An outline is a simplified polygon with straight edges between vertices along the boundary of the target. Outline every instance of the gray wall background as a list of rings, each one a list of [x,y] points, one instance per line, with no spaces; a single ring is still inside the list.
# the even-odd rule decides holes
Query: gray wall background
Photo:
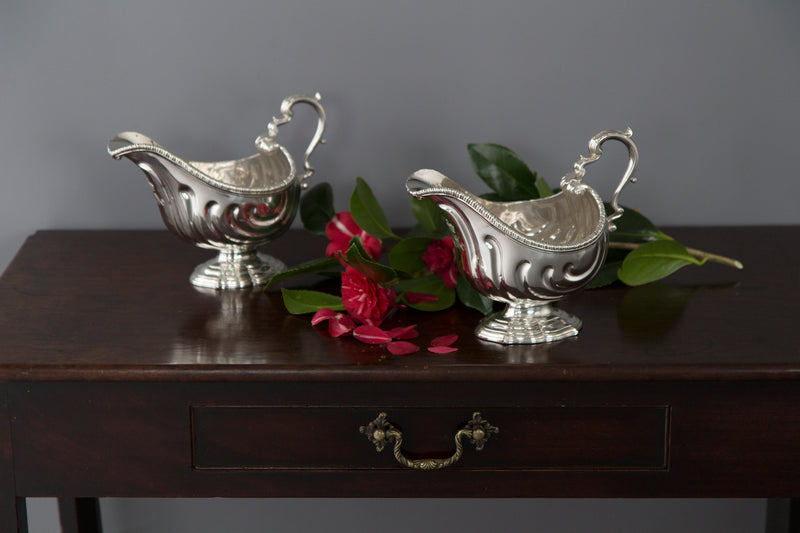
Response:
[[[599,129],[632,127],[641,153],[640,182],[626,190],[622,202],[640,209],[659,225],[800,224],[795,156],[800,135],[800,3],[785,0],[631,1],[419,0],[380,2],[365,0],[184,1],[180,0],[2,0],[0,8],[0,267],[4,268],[27,236],[39,228],[159,228],[163,226],[143,174],[127,161],[115,162],[105,152],[105,142],[118,131],[132,129],[148,134],[176,154],[189,159],[230,159],[253,154],[252,143],[288,94],[320,91],[329,117],[328,142],[315,152],[316,181],[333,183],[339,208],[344,209],[356,176],[367,178],[395,226],[411,222],[403,182],[408,173],[422,167],[436,168],[473,190],[483,189],[470,167],[465,147],[468,142],[497,142],[511,147],[554,185]],[[587,503],[577,510],[602,508],[609,531],[629,530],[626,520],[652,518],[651,531],[667,517],[690,517],[693,502]],[[671,528],[686,531],[753,531],[752,524],[763,524],[764,502],[715,501],[701,521]],[[192,507],[203,518],[191,530],[200,532],[218,516],[255,517],[243,531],[259,531],[279,510],[303,508],[301,500],[278,504],[244,501]],[[573,517],[550,513],[554,502],[494,502],[480,502],[480,510],[505,516],[507,530],[539,514],[552,531],[583,530]],[[602,162],[590,167],[587,179],[607,198],[623,168],[624,149],[609,146]],[[111,531],[141,531],[130,519],[152,513],[152,502],[106,501]],[[297,108],[297,121],[282,128],[279,139],[298,154],[313,129],[311,112]],[[368,501],[341,503],[345,515],[394,510],[393,504]],[[41,531],[53,531],[52,501],[33,501],[31,521],[43,520]],[[449,502],[447,508],[453,516],[474,514],[475,502]],[[185,501],[158,507],[160,515],[180,516]]]

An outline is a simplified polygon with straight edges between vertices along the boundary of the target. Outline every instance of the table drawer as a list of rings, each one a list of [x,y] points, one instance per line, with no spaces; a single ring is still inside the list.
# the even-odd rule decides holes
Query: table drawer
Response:
[[[381,384],[375,387],[334,384],[76,383],[12,384],[8,391],[16,491],[27,496],[180,497],[665,497],[788,497],[800,493],[800,390],[791,382],[739,384],[684,382],[636,384],[501,384],[483,387],[476,396],[474,384]],[[382,411],[403,436],[402,455],[410,459],[449,458],[455,451],[454,437],[477,412],[498,430],[479,452],[465,438],[463,455],[449,467],[425,473],[399,465],[389,444],[380,453],[359,429],[373,421]]]
[[[464,454],[452,468],[482,470],[667,470],[670,410],[667,406],[541,406],[481,409],[459,408],[428,408],[341,406],[222,406],[196,405],[191,407],[192,463],[196,470],[215,470],[394,469],[403,468],[394,457],[391,442],[382,452],[359,430],[385,411],[388,421],[402,433],[402,455],[410,459],[450,457],[456,449],[455,435],[479,410],[483,419],[500,430],[487,440],[483,450],[478,451],[464,438]]]

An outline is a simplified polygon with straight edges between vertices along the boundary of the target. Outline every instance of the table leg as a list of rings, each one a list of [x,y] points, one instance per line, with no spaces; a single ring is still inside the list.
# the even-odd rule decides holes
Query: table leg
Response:
[[[26,506],[24,498],[16,498],[12,496],[3,495],[2,501],[0,501],[0,530],[18,533],[28,533],[27,516]]]
[[[62,533],[102,533],[99,500],[96,498],[58,498],[59,511]]]
[[[786,531],[789,533],[800,533],[800,499],[793,498],[789,500],[789,515],[788,526]]]
[[[4,384],[0,389],[0,531],[5,531],[17,533],[28,533],[26,504],[25,499],[16,497],[15,480],[10,421],[8,413],[7,394],[7,389]]]
[[[765,529],[766,533],[800,533],[800,499],[793,498],[791,499],[771,499],[767,500],[767,510],[766,525]]]

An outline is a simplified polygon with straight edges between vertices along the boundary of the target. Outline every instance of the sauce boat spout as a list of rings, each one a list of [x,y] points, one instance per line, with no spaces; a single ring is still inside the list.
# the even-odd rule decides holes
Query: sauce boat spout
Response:
[[[421,169],[410,175],[406,182],[406,188],[409,194],[416,199],[429,198],[433,201],[444,211],[450,215],[462,235],[471,231],[470,222],[467,218],[464,209],[468,209],[470,205],[474,206],[482,204],[483,200],[469,192],[454,181],[437,171],[429,169]]]
[[[422,169],[415,172],[407,179],[406,186],[407,190],[413,197],[418,198],[433,196],[438,195],[454,197],[463,194],[473,196],[456,183],[437,171],[429,169]]]
[[[406,181],[406,188],[409,194],[416,199],[429,198],[444,212],[452,235],[456,244],[461,251],[458,255],[461,257],[462,269],[472,273],[479,267],[475,259],[481,256],[480,235],[491,231],[490,221],[493,217],[487,213],[485,208],[486,202],[479,197],[469,192],[454,181],[437,171],[429,169],[421,169],[410,175]]]

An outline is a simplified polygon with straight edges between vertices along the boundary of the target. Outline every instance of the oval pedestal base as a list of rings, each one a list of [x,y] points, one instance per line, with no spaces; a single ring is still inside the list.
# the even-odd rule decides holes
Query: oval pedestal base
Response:
[[[487,341],[504,344],[533,344],[557,341],[577,335],[582,325],[581,319],[546,302],[526,301],[508,304],[504,310],[484,318],[479,324],[475,331],[476,336]]]
[[[208,289],[222,290],[227,289],[242,289],[265,285],[273,275],[285,270],[285,263],[271,256],[253,251],[245,252],[222,250],[217,258],[206,262],[196,267],[190,278],[190,282],[195,286]]]

